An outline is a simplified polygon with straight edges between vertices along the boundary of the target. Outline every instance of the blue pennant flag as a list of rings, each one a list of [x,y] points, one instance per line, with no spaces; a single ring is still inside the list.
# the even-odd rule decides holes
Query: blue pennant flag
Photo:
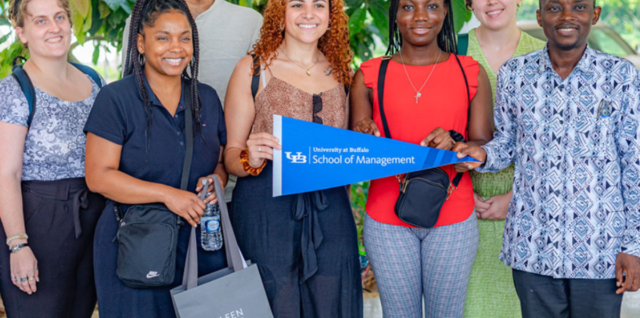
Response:
[[[455,152],[437,149],[332,127],[300,120],[274,115],[274,135],[279,138],[282,149],[274,151],[273,166],[273,197],[287,195],[331,188],[369,180],[422,170],[463,162],[479,162],[469,156],[458,160]]]

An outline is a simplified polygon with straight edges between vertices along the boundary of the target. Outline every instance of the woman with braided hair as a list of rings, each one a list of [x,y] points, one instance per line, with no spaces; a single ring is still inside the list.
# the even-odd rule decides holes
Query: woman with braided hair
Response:
[[[463,144],[452,139],[453,131],[463,134],[470,144],[482,145],[492,139],[493,127],[490,86],[485,70],[472,58],[456,55],[457,46],[452,13],[451,0],[391,0],[389,12],[390,43],[388,50],[390,57],[373,59],[363,63],[355,76],[351,97],[351,127],[356,131],[403,141],[452,151]],[[421,318],[425,312],[427,317],[462,317],[468,280],[478,245],[478,229],[474,206],[472,183],[469,174],[464,174],[440,210],[436,225],[430,228],[419,228],[403,222],[393,210],[399,195],[399,183],[395,176],[372,181],[368,195],[364,232],[364,242],[378,285],[385,318]],[[377,89],[383,63],[387,66],[383,88],[384,94]],[[442,167],[452,181],[457,174],[454,165]]]
[[[281,146],[273,135],[273,114],[346,129],[348,120],[346,87],[351,83],[352,73],[350,68],[349,33],[342,0],[270,0],[265,11],[261,36],[252,53],[239,61],[231,78],[225,103],[229,142],[225,155],[225,165],[238,179],[233,195],[231,217],[240,247],[247,258],[255,262],[258,266],[274,316],[278,318],[362,318],[362,294],[356,230],[346,188],[341,187],[295,195],[272,198],[272,150]]]
[[[175,318],[170,289],[181,283],[191,227],[197,226],[205,208],[205,203],[218,201],[214,193],[203,201],[196,196],[195,191],[208,191],[200,185],[203,178],[216,174],[225,185],[227,175],[220,159],[227,138],[222,108],[217,94],[213,88],[198,82],[198,33],[193,19],[184,0],[138,0],[133,9],[124,79],[105,87],[98,96],[85,129],[88,134],[86,171],[88,187],[108,198],[107,205],[97,225],[94,256],[96,285],[101,318]],[[124,284],[116,275],[118,244],[114,239],[119,228],[113,209],[117,205],[124,214],[133,204],[162,203],[172,212],[178,215],[183,224],[178,230],[175,275],[174,283],[154,288],[136,289]],[[198,274],[204,275],[226,267],[224,249],[212,252],[205,252],[201,246],[200,230],[198,232]],[[180,190],[182,169],[186,151],[185,124],[190,111],[194,128],[193,157],[186,191]],[[154,278],[154,272],[149,272],[146,278]]]

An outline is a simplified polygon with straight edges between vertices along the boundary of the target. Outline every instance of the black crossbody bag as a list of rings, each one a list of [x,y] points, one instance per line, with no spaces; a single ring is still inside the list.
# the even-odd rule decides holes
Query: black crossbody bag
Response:
[[[123,215],[118,203],[114,203],[114,210],[119,226],[116,237],[118,243],[117,266],[116,273],[119,279],[126,285],[133,288],[152,288],[170,285],[174,282],[176,267],[176,258],[178,231],[182,223],[180,217],[167,208],[164,204],[144,204],[131,206]],[[187,190],[193,154],[194,141],[191,94],[186,94],[185,126],[186,134],[186,149],[181,178],[181,190]]]
[[[395,209],[396,214],[402,221],[411,225],[423,228],[430,228],[435,225],[439,217],[441,209],[445,201],[449,199],[453,191],[457,189],[459,183],[464,174],[458,172],[451,182],[448,174],[442,168],[433,168],[406,174],[404,177],[397,176],[400,185],[399,196],[396,202]],[[378,90],[378,101],[380,113],[386,138],[392,139],[384,111],[383,101],[384,99],[384,88],[386,73],[391,56],[384,56],[382,59],[377,86]],[[463,68],[456,54],[453,54],[462,72],[466,86],[469,104],[467,115],[467,132],[470,113],[470,95],[468,81]],[[449,133],[455,142],[465,141],[463,136],[458,132],[451,130]]]

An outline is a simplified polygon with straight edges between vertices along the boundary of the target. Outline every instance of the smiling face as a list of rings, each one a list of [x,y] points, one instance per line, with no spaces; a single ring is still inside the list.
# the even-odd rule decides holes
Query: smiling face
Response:
[[[30,0],[27,4],[22,27],[17,27],[16,32],[21,42],[28,46],[31,56],[37,56],[51,58],[66,58],[70,45],[72,33],[71,26],[67,11],[63,8],[57,0]]]
[[[538,24],[543,28],[545,34],[549,41],[549,44],[561,50],[567,51],[586,46],[588,36],[592,25],[595,25],[599,19],[601,10],[599,6],[594,8],[593,0],[540,0],[540,8],[537,13]]]
[[[441,31],[444,21],[447,15],[448,9],[444,4],[444,0],[400,0],[398,6],[396,21],[399,31],[403,38],[403,42],[418,46],[423,46],[431,43],[435,41],[439,32]]]
[[[174,10],[169,12],[160,13],[151,25],[143,25],[142,34],[138,34],[137,43],[138,51],[145,56],[145,68],[150,67],[153,71],[166,76],[180,76],[191,60],[193,55],[192,31],[188,19],[183,13]]]
[[[491,30],[499,30],[504,28],[515,22],[516,18],[517,7],[521,0],[473,0],[471,6],[474,14],[483,26]]]
[[[286,5],[285,14],[285,34],[303,43],[313,43],[319,40],[326,32],[329,25],[330,17],[329,4],[328,0],[285,0]]]

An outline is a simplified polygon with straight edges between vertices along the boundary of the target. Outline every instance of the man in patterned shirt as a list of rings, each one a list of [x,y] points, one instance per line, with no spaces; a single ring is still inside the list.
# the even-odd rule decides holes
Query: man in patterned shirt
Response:
[[[493,141],[481,147],[468,147],[460,151],[459,156],[469,155],[486,163],[482,164],[458,164],[455,169],[462,171],[475,168],[480,172],[497,172],[515,162],[514,193],[507,218],[500,259],[513,269],[514,282],[519,296],[524,317],[619,317],[623,291],[636,291],[640,286],[640,72],[629,61],[588,48],[587,40],[590,29],[599,19],[601,10],[593,0],[541,0],[537,18],[549,41],[546,48],[508,61],[499,71],[495,109],[496,132]]]

